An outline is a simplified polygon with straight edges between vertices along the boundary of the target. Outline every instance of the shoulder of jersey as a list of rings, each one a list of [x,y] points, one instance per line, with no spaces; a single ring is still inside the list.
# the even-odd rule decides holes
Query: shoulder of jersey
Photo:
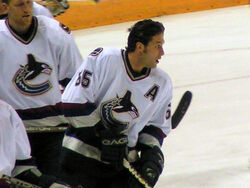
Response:
[[[2,112],[4,112],[2,110],[5,109],[5,111],[8,109],[12,108],[9,104],[2,100],[0,100],[0,108]]]
[[[101,57],[110,56],[120,56],[121,54],[121,50],[116,48],[106,47],[99,47],[97,48],[90,53],[89,56],[94,56],[92,57],[99,56],[103,56]]]
[[[119,64],[121,56],[121,50],[119,49],[107,47],[99,47],[92,51],[87,58],[89,63],[90,62],[93,63],[97,65],[102,65],[102,67],[113,67],[115,65]]]
[[[43,26],[44,26],[50,29],[50,30],[55,32],[56,35],[58,33],[56,32],[60,32],[64,33],[69,34],[71,33],[71,31],[68,27],[63,24],[52,18],[46,17],[48,16],[39,15],[37,16],[36,16],[40,25]]]
[[[42,5],[40,5],[34,1],[33,4],[33,8],[35,8],[40,6]]]
[[[167,72],[166,72],[160,68],[158,67],[154,69],[152,69],[153,76],[154,74],[157,78],[157,80],[162,80],[163,82],[172,83],[171,79]]]
[[[48,17],[53,18],[53,16],[49,10],[50,9],[48,9],[44,6],[40,4],[39,4],[34,1],[33,4],[33,15],[37,16],[38,15],[43,15]]]

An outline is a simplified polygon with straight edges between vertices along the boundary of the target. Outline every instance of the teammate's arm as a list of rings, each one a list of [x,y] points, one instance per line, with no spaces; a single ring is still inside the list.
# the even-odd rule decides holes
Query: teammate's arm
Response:
[[[37,168],[35,161],[30,155],[31,149],[30,151],[30,146],[29,142],[24,125],[23,123],[14,109],[10,107],[9,109],[10,113],[10,123],[15,133],[15,146],[16,144],[15,153],[16,157],[15,155],[16,160],[14,169],[12,170],[11,175],[16,178],[45,188],[48,187],[52,186],[53,184],[57,184],[61,185],[62,188],[67,187],[67,185],[61,182],[57,181],[56,177],[42,174]]]
[[[62,37],[61,40],[60,50],[58,50],[58,77],[59,82],[64,88],[67,85],[77,70],[82,63],[83,60],[78,48],[76,44],[73,36],[69,28],[66,26],[60,23],[59,26],[59,33],[60,31]]]

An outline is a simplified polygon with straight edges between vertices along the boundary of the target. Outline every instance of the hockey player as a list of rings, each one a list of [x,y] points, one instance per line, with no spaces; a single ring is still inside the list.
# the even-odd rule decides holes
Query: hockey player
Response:
[[[56,178],[52,176],[48,176],[41,173],[36,167],[33,159],[30,154],[30,147],[28,138],[23,123],[20,118],[17,114],[15,110],[8,104],[0,100],[0,138],[1,142],[0,155],[0,174],[2,174],[18,178],[26,181],[30,183],[44,187],[54,187],[52,186],[69,187],[65,185],[58,182],[56,182]]]
[[[29,159],[31,158],[30,153],[30,147],[25,128],[21,120],[13,108],[9,105],[1,100],[0,101],[0,125],[1,123],[0,130],[1,145],[0,154],[0,172],[7,175],[11,176],[11,173],[15,165],[15,163],[16,159],[23,160]]]
[[[46,8],[46,7],[39,4],[35,2],[33,2],[33,15],[36,15],[34,16],[39,15],[43,15],[48,17],[53,18],[53,16],[49,10],[49,9]]]
[[[41,5],[35,2],[33,2],[33,15],[37,16],[38,15],[43,15],[48,17],[53,18],[53,16],[49,9],[48,9],[44,6]],[[3,19],[7,17],[8,10],[7,7],[7,3],[5,3],[9,1],[5,0],[0,0],[0,19]],[[58,12],[62,13],[63,10],[56,10],[57,12],[53,14],[56,16],[60,13]],[[64,9],[61,7],[60,5],[60,9]]]
[[[0,0],[0,19],[3,19],[7,17],[8,9],[7,10],[7,5],[5,1],[6,0]]]
[[[69,7],[69,5],[68,0],[43,0],[43,1],[39,3],[41,3],[52,13],[54,17],[55,17],[65,12]]]
[[[164,26],[159,22],[148,19],[137,22],[130,30],[127,46],[126,50],[110,48],[99,48],[95,50],[87,57],[70,82],[63,93],[62,100],[64,109],[64,113],[71,125],[66,132],[63,142],[63,151],[61,157],[61,164],[62,170],[61,178],[73,186],[80,185],[87,188],[118,188],[126,187],[135,188],[144,187],[140,182],[131,175],[123,165],[123,159],[126,158],[137,170],[141,174],[143,179],[151,186],[155,185],[163,169],[164,158],[161,149],[164,137],[169,134],[171,127],[171,111],[172,83],[167,73],[156,67],[164,52],[163,48],[164,38]]]
[[[43,16],[32,16],[32,0],[9,0],[8,4],[8,18],[4,20],[0,20],[0,56],[1,62],[0,79],[2,84],[0,84],[0,98],[13,106],[23,121],[26,127],[41,127],[48,126],[52,127],[61,126],[65,126],[67,122],[63,116],[61,109],[61,92],[59,83],[64,86],[66,85],[82,62],[82,58],[76,45],[73,36],[68,28],[53,19]],[[43,173],[56,175],[58,164],[58,158],[62,142],[64,132],[47,132],[45,133],[32,133],[28,134],[31,145],[32,156],[35,157],[39,168]]]

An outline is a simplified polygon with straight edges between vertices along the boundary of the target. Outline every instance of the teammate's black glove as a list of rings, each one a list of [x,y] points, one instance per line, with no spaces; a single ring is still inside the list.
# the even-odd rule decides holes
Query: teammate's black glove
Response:
[[[108,162],[118,170],[122,170],[123,168],[123,160],[126,156],[127,150],[127,146],[128,140],[126,135],[122,134],[113,134],[108,131],[108,130],[104,130],[106,131],[101,132],[100,137],[101,135],[101,160],[107,162]]]
[[[138,171],[142,177],[149,185],[153,187],[156,183],[163,169],[164,159],[164,157],[159,147],[155,146],[152,148],[141,151],[141,157],[137,167]],[[144,187],[138,180],[133,177],[132,176],[129,180],[129,188],[144,188]]]
[[[34,169],[29,169],[16,176],[15,177],[15,178],[28,182],[32,184],[37,185],[43,188],[69,188],[70,186],[60,181],[58,181],[56,177],[50,175],[46,175],[42,174],[41,173],[38,169],[32,168]]]

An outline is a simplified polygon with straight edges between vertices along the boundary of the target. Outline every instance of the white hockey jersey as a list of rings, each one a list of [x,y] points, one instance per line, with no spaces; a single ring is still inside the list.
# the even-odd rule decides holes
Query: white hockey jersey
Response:
[[[55,126],[65,122],[61,109],[61,93],[59,83],[63,84],[67,79],[71,79],[75,72],[82,62],[82,58],[75,43],[72,35],[69,29],[55,20],[42,16],[36,16],[38,17],[33,17],[32,26],[26,35],[21,37],[12,30],[9,25],[7,20],[0,20],[0,63],[1,61],[0,78],[1,82],[0,87],[0,98],[14,107],[26,126]]]
[[[33,2],[33,15],[35,16],[39,15],[43,15],[48,17],[53,18],[53,16],[49,10],[45,7],[44,6],[39,4],[35,2]]]
[[[29,159],[31,158],[30,154],[31,152],[28,138],[23,124],[20,118],[17,114],[15,110],[8,104],[0,100],[0,173],[5,174],[10,176],[13,169],[15,165],[16,160],[22,160]]]
[[[67,132],[63,142],[63,147],[82,155],[100,161],[100,151],[98,147],[98,138],[95,139],[91,138],[91,127],[97,126],[100,121],[106,126],[123,127],[128,136],[129,146],[134,147],[138,141],[139,132],[146,126],[153,126],[161,130],[163,134],[168,135],[171,129],[171,116],[170,116],[172,93],[172,84],[168,74],[158,68],[150,69],[144,69],[142,73],[138,74],[133,71],[129,62],[127,53],[125,51],[111,48],[98,48],[87,57],[70,82],[63,93],[62,100],[64,108],[64,114],[69,120],[73,127]],[[147,142],[148,145],[161,145],[160,141],[156,138],[147,135],[142,138],[141,142]]]

